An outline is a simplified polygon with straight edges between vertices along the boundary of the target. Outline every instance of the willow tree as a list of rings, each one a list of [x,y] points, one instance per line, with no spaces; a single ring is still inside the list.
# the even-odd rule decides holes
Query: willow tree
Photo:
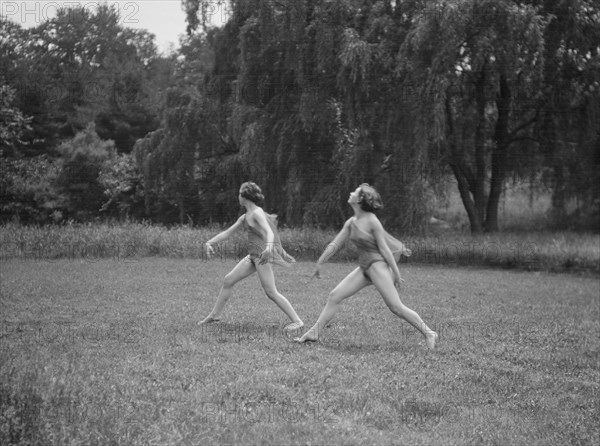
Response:
[[[419,231],[428,211],[427,193],[438,156],[424,144],[417,144],[414,134],[416,116],[414,112],[418,100],[408,79],[401,72],[397,55],[412,25],[413,19],[422,7],[419,2],[353,2],[349,21],[344,29],[339,52],[341,66],[337,78],[344,118],[343,125],[353,141],[346,145],[347,150],[338,150],[337,157],[343,160],[338,173],[344,181],[346,190],[355,186],[358,181],[373,182],[386,198],[386,208],[382,215],[389,225],[407,231]]]
[[[334,180],[330,162],[335,145],[336,113],[334,102],[330,100],[335,94],[335,79],[338,64],[336,56],[338,30],[335,21],[343,21],[343,14],[332,11],[333,5],[324,12],[316,2],[295,2],[287,0],[276,2],[246,0],[231,2],[232,17],[221,30],[208,30],[215,54],[215,65],[208,82],[217,89],[208,89],[214,101],[220,104],[222,120],[226,125],[226,138],[232,141],[232,150],[220,154],[215,172],[227,178],[227,183],[252,179],[260,182],[266,192],[270,209],[278,212],[283,221],[296,224],[302,223],[306,204],[313,201],[318,192]],[[190,31],[199,26],[206,2],[188,0],[187,6]]]
[[[542,178],[553,192],[554,221],[558,225],[569,224],[566,206],[569,199],[576,198],[580,206],[574,216],[579,224],[585,224],[586,217],[592,221],[596,231],[600,207],[600,111],[600,7],[597,2],[586,0],[544,0],[530,2],[540,8],[551,19],[545,34],[545,66],[544,83],[541,87],[543,94],[540,103],[540,117],[538,122],[540,149],[540,164],[547,167],[547,175]]]
[[[414,81],[421,101],[417,134],[423,144],[440,147],[456,178],[461,198],[469,219],[472,233],[498,230],[498,206],[504,183],[509,173],[511,157],[526,155],[526,150],[533,150],[533,146],[519,143],[533,139],[544,67],[544,33],[547,22],[534,7],[503,0],[467,0],[447,1],[428,2],[415,22],[400,53],[403,72]]]
[[[206,207],[207,202],[215,202],[214,195],[208,197],[200,193],[206,174],[205,158],[212,156],[221,142],[219,131],[215,127],[214,104],[207,99],[203,86],[204,78],[212,64],[213,56],[204,36],[194,36],[184,40],[172,71],[169,64],[164,67],[170,85],[165,91],[160,104],[160,127],[137,141],[134,147],[134,154],[137,166],[142,175],[145,198],[145,210],[146,216],[168,223],[206,223],[211,219]]]
[[[176,221],[181,224],[196,222],[201,219],[198,189],[199,181],[198,174],[199,168],[197,160],[201,149],[200,141],[207,141],[206,131],[209,120],[204,109],[202,99],[193,91],[187,91],[174,87],[167,92],[165,105],[162,114],[162,124],[160,129],[150,133],[135,143],[134,152],[137,164],[142,174],[146,199],[146,215],[156,216],[168,223]]]
[[[409,2],[411,7],[390,1],[277,1],[239,0],[227,3],[232,16],[222,30],[214,32],[215,64],[213,78],[217,82],[224,82],[218,98],[226,112],[229,134],[233,140],[234,152],[220,159],[220,164],[239,177],[251,175],[265,186],[270,203],[289,224],[333,225],[342,220],[347,209],[344,196],[361,181],[375,182],[385,195],[396,197],[385,210],[396,226],[415,227],[424,202],[415,193],[416,178],[423,172],[419,165],[427,161],[422,157],[416,164],[413,159],[419,151],[411,142],[412,115],[410,111],[413,98],[407,98],[400,84],[395,58],[420,2]],[[194,30],[201,25],[210,2],[185,0],[189,27]]]

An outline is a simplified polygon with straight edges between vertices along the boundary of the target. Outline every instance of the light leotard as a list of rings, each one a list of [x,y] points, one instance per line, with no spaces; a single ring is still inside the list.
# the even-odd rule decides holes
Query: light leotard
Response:
[[[268,260],[268,263],[271,263],[282,266],[290,266],[296,260],[284,250],[282,246],[279,234],[277,230],[277,216],[272,214],[265,213],[269,225],[274,235],[274,246],[273,253]],[[257,228],[250,226],[244,217],[244,223],[247,233],[247,243],[249,260],[254,264],[255,261],[266,248],[266,241]]]
[[[350,227],[350,239],[355,245],[359,254],[358,261],[365,277],[370,280],[367,272],[371,265],[376,262],[381,261],[386,262],[378,247],[375,237],[371,234],[360,229],[353,218]],[[411,252],[404,244],[388,233],[384,230],[384,238],[393,255],[397,263],[402,255],[410,256]]]

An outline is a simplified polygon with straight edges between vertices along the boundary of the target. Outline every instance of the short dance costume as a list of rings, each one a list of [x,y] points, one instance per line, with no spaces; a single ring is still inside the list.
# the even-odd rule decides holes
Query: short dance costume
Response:
[[[350,226],[350,239],[355,245],[359,254],[358,262],[365,278],[371,280],[367,272],[371,265],[376,262],[381,261],[386,262],[378,247],[374,236],[359,228],[353,219]],[[393,255],[396,262],[399,262],[401,256],[411,256],[411,251],[404,244],[388,233],[384,230],[384,238]]]
[[[296,260],[284,250],[281,243],[280,237],[277,230],[277,216],[272,214],[265,213],[267,221],[274,235],[274,247],[271,255],[268,260],[268,263],[272,263],[277,265],[289,267]],[[263,238],[262,234],[257,230],[249,225],[244,217],[244,223],[247,233],[248,259],[252,264],[256,266],[256,261],[260,256],[266,247],[266,242]]]

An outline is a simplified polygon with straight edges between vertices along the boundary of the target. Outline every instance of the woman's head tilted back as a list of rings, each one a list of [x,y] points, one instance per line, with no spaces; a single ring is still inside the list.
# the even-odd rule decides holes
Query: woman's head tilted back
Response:
[[[241,185],[240,190],[240,196],[256,204],[260,203],[264,200],[264,196],[259,186],[253,182],[246,182]]]
[[[382,200],[378,192],[371,186],[366,183],[359,185],[360,189],[358,196],[358,203],[362,210],[374,213],[383,208]]]

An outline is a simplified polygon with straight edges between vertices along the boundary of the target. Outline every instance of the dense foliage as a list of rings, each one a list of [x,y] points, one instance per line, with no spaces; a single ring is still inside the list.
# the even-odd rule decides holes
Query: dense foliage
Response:
[[[434,211],[431,198],[445,188],[448,178],[456,181],[473,233],[499,230],[498,207],[508,181],[530,181],[531,187],[551,189],[556,223],[599,218],[600,172],[599,104],[600,92],[600,10],[594,2],[581,0],[510,1],[442,0],[433,1],[299,0],[237,0],[217,2],[230,13],[223,27],[210,26],[209,15],[217,3],[203,0],[182,0],[188,16],[188,34],[175,54],[159,56],[150,34],[121,27],[109,6],[94,12],[68,10],[28,31],[7,20],[0,21],[4,36],[0,43],[3,96],[0,109],[4,179],[2,190],[2,217],[39,221],[59,216],[83,220],[104,215],[125,218],[145,218],[165,223],[231,222],[238,212],[237,189],[242,181],[253,180],[262,186],[267,197],[266,208],[288,225],[338,226],[347,214],[347,193],[363,181],[374,184],[384,196],[383,221],[398,229],[415,232]],[[23,160],[42,155],[49,166],[45,178],[51,200],[17,186]],[[89,139],[89,150],[64,148],[83,144]]]

